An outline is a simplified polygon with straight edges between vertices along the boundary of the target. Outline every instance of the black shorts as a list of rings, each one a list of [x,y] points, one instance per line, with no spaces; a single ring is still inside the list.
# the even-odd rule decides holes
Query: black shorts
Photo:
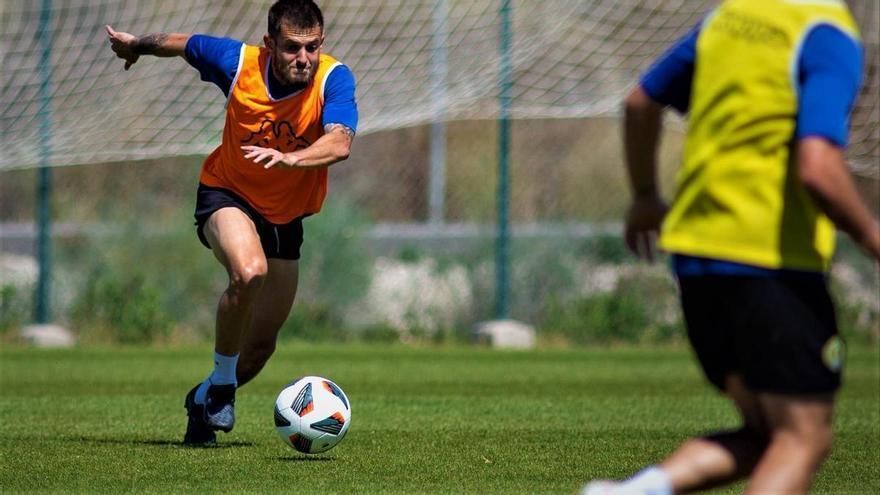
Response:
[[[752,391],[785,394],[820,394],[833,392],[840,388],[845,349],[838,334],[834,307],[827,290],[825,277],[821,274],[788,274],[775,277],[721,276],[680,277],[679,281],[682,305],[689,338],[708,380],[723,391],[726,374],[739,373]]]
[[[300,251],[303,240],[303,228],[302,221],[305,216],[297,218],[286,224],[275,224],[268,221],[243,199],[231,191],[225,189],[211,187],[199,184],[197,192],[197,198],[195,216],[198,238],[205,247],[211,248],[203,232],[204,226],[210,216],[219,209],[227,207],[235,207],[244,212],[253,222],[260,239],[266,258],[274,258],[296,260],[300,259]]]

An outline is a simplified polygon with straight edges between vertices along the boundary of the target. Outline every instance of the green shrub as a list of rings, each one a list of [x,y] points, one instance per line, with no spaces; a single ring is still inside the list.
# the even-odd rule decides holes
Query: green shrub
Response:
[[[181,211],[171,219],[164,219],[164,225],[143,225],[135,218],[127,225],[108,227],[104,233],[69,239],[59,244],[59,272],[63,273],[70,295],[68,308],[59,308],[59,312],[66,312],[71,325],[85,342],[120,343],[147,343],[184,334],[186,340],[201,340],[213,335],[216,303],[225,285],[226,273],[213,257],[197,240],[189,211]]]
[[[830,278],[830,291],[835,302],[838,325],[841,333],[850,341],[862,343],[880,343],[880,280],[876,262],[865,254],[850,238],[844,235],[838,235],[838,245]]]
[[[344,327],[344,312],[350,304],[362,298],[369,287],[373,260],[363,241],[369,222],[358,207],[344,197],[330,197],[322,212],[304,221],[304,242],[300,264],[300,277],[297,299],[281,332],[281,339],[292,338],[313,341],[339,341],[353,338]]]
[[[603,263],[613,263],[620,264],[631,263],[634,259],[632,255],[628,250],[621,235],[600,234],[585,241],[582,246],[581,251],[597,261]]]
[[[511,317],[539,325],[543,323],[549,312],[548,305],[555,301],[569,301],[578,290],[585,267],[611,263],[627,266],[633,259],[626,249],[620,236],[602,234],[586,239],[554,238],[536,238],[516,239],[511,243],[508,304]],[[465,266],[469,272],[475,297],[473,313],[474,321],[494,318],[496,296],[495,248],[494,239],[478,245],[473,252],[453,258],[456,264]],[[442,262],[451,258],[440,253],[438,259]]]
[[[565,240],[519,239],[513,242],[510,249],[508,303],[510,317],[520,320],[535,323],[541,320],[546,301],[572,292],[575,286],[577,266],[579,262],[571,245]],[[464,260],[463,264],[468,270],[471,280],[474,296],[473,316],[475,321],[491,319],[495,318],[495,306],[498,295],[496,291],[496,262],[494,250],[494,242],[485,242],[479,246],[475,255]]]
[[[880,320],[875,309],[861,302],[855,301],[850,301],[845,297],[835,297],[835,305],[838,327],[841,334],[850,342],[864,344],[876,344],[880,339]],[[841,293],[840,289],[835,287],[837,293]]]
[[[0,336],[5,335],[12,330],[20,327],[26,321],[28,313],[30,309],[30,295],[26,293],[14,285],[9,284],[0,286]]]
[[[297,296],[310,301],[319,301],[328,307],[331,312],[341,311],[343,307],[359,299],[367,292],[371,279],[372,257],[369,253],[364,242],[364,235],[369,227],[369,220],[356,205],[344,197],[330,197],[320,213],[304,220],[304,241],[300,266],[300,289]]]
[[[324,341],[337,341],[344,340],[346,336],[342,330],[341,323],[336,317],[330,305],[317,302],[307,302],[297,301],[279,333],[279,340],[289,340],[293,339],[317,342]]]
[[[103,231],[66,239],[58,247],[59,273],[65,273],[70,294],[68,308],[60,308],[84,341],[138,343],[147,343],[170,338],[177,340],[207,340],[213,336],[217,300],[227,284],[226,273],[210,251],[199,244],[192,222],[191,208],[184,206],[174,213],[155,218],[130,218],[121,223],[106,223]],[[305,221],[305,242],[301,266],[299,295],[286,330],[299,338],[314,340],[342,338],[341,316],[346,304],[361,297],[369,286],[372,261],[361,241],[368,223],[356,207],[342,198],[332,198],[322,213]]]
[[[71,321],[79,331],[82,339],[87,342],[95,340],[126,344],[141,344],[155,342],[167,337],[171,328],[171,321],[162,305],[163,292],[161,288],[148,282],[144,274],[138,271],[127,272],[115,271],[98,271],[88,281],[86,285],[76,298],[71,308]]]
[[[346,329],[337,312],[325,304],[302,302],[296,302],[289,317],[284,324],[279,334],[279,341],[300,340],[312,342],[353,342],[390,343],[400,341],[400,335],[397,330],[388,326],[379,324],[356,330]]]
[[[564,241],[534,241],[522,241],[515,243],[512,255],[514,262],[512,263],[511,294],[512,314],[527,321],[534,321],[540,317],[542,303],[545,298],[551,298],[564,294],[569,294],[574,291],[578,261],[569,250]]]
[[[378,343],[389,343],[398,342],[400,339],[400,333],[395,329],[386,325],[372,325],[358,331],[355,335],[356,339],[363,342]]]
[[[615,289],[609,292],[602,292],[567,300],[560,297],[554,297],[548,301],[540,327],[543,334],[549,337],[560,337],[573,344],[582,345],[603,344],[619,342],[632,343],[655,343],[676,340],[682,335],[682,325],[677,310],[676,293],[669,279],[636,269],[621,276]]]

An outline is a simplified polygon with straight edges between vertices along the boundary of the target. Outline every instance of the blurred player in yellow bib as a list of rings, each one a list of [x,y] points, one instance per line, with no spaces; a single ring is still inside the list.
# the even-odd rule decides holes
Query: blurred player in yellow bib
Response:
[[[255,377],[275,350],[278,332],[287,317],[295,297],[304,218],[320,211],[327,192],[327,167],[347,158],[357,125],[354,78],[349,68],[322,52],[324,20],[320,9],[312,0],[278,0],[269,9],[264,47],[250,46],[238,40],[201,35],[159,33],[138,37],[106,27],[113,52],[125,61],[126,71],[143,55],[182,58],[199,70],[202,79],[216,84],[227,97],[225,125],[221,145],[205,160],[200,176],[195,215],[198,236],[228,272],[229,285],[220,298],[217,313],[213,372],[185,396],[188,421],[183,444],[197,446],[214,445],[217,431],[229,432],[233,426],[235,390]]]
[[[862,75],[862,49],[855,23],[843,1],[727,0],[656,62],[626,99],[625,123],[626,158],[634,199],[626,221],[626,243],[638,256],[651,259],[658,234],[660,247],[671,254],[690,341],[707,379],[733,401],[741,416],[742,427],[688,440],[666,459],[621,482],[597,481],[584,487],[584,494],[669,494],[702,490],[748,477],[747,493],[805,494],[831,448],[834,395],[840,386],[844,354],[825,277],[834,249],[836,224],[871,256],[880,261],[880,228],[858,196],[844,161],[849,113],[857,96]],[[665,106],[687,114],[688,132],[675,198],[669,209],[659,196],[656,181],[656,152]]]

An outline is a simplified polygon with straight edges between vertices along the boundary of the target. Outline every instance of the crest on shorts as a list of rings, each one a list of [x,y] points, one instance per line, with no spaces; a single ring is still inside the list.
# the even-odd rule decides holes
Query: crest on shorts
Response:
[[[822,358],[823,362],[828,369],[834,372],[840,372],[843,367],[845,355],[845,347],[843,342],[839,336],[832,336],[825,344],[822,349]]]

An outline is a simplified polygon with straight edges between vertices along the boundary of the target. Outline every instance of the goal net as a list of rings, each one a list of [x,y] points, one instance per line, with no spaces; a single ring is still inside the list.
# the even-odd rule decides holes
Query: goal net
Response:
[[[210,33],[260,44],[265,28],[269,0],[5,0],[0,3],[0,141],[0,170],[34,167],[42,163],[57,166],[205,154],[217,145],[223,120],[222,94],[212,85],[199,82],[197,72],[182,62],[143,57],[129,72],[122,72],[122,63],[110,52],[103,25],[138,34],[161,31]],[[362,135],[441,120],[496,119],[502,61],[500,0],[328,0],[320,2],[327,21],[325,50],[352,67],[357,79]],[[649,62],[718,3],[700,0],[546,0],[511,1],[511,117],[516,119],[577,118],[617,115],[623,94]],[[866,82],[852,119],[850,156],[855,172],[876,179],[880,165],[878,26],[880,2],[865,0],[848,2],[861,27],[866,46]]]

